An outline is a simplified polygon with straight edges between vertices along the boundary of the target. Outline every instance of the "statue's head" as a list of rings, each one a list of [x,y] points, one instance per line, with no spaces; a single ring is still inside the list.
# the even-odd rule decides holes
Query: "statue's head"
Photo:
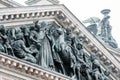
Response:
[[[72,31],[71,28],[67,28],[66,31],[67,34],[71,34]]]
[[[5,26],[1,25],[0,26],[0,32],[3,34],[7,33],[6,32],[6,30]]]
[[[40,31],[40,29],[41,25],[39,21],[36,21],[35,24],[35,29],[36,31]]]
[[[107,77],[108,76],[110,75],[110,71],[109,70],[105,70],[104,73]]]
[[[29,31],[29,28],[26,26],[21,26],[20,28],[23,33],[26,33],[24,32]]]
[[[90,59],[92,61],[94,61],[96,59],[96,55],[95,54],[91,54]]]
[[[36,30],[36,31],[45,30],[47,29],[47,24],[48,26],[47,22],[44,21],[42,22],[37,21],[35,26]]]
[[[42,29],[43,28],[47,26],[47,22],[44,21],[40,23]]]
[[[58,37],[62,34],[62,30],[61,29],[56,27],[56,29],[55,27],[52,33],[52,34],[54,37]]]
[[[77,49],[79,50],[83,49],[83,45],[81,43],[77,43],[76,46]]]
[[[22,40],[23,39],[23,35],[24,34],[20,33],[16,35],[16,39],[18,40]]]
[[[80,31],[76,31],[75,33],[77,37],[78,36],[80,35]]]
[[[57,31],[59,34],[59,35],[63,34],[63,32],[62,28],[58,28]]]

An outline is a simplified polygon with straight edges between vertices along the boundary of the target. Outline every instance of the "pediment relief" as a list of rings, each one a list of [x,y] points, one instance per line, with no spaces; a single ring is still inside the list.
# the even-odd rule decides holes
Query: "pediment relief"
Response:
[[[117,75],[117,77],[119,76],[119,72],[120,66],[118,61],[117,63],[117,61],[109,52],[105,47],[105,46],[100,43],[91,33],[87,31],[87,30],[81,22],[64,6],[62,5],[53,5],[55,6],[50,5],[52,6],[47,6],[41,7],[43,6],[37,6],[37,8],[33,6],[34,7],[26,7],[18,8],[14,8],[10,10],[7,10],[9,11],[2,9],[4,10],[0,11],[1,14],[0,19],[1,20],[0,24],[2,24],[9,27],[14,26],[16,26],[26,24],[34,24],[32,23],[36,20],[45,21],[49,21],[47,22],[52,21],[50,22],[54,21],[58,22],[56,23],[62,26],[67,28],[69,25],[73,30],[75,32],[80,32],[80,37],[81,35],[84,41],[84,44],[85,48],[89,50],[89,52],[92,52],[96,54],[101,61],[101,63],[110,69],[113,73],[113,74]],[[19,9],[19,12],[16,11]],[[4,11],[4,15],[3,13]]]
[[[34,64],[34,65],[44,67],[42,68],[48,69],[54,72],[55,71],[71,77],[75,80],[79,80],[80,78],[80,74],[84,76],[81,77],[85,77],[85,75],[81,74],[85,72],[84,71],[84,67],[86,72],[88,67],[89,70],[91,71],[88,73],[86,73],[89,77],[85,79],[89,79],[93,78],[92,76],[98,75],[93,73],[95,72],[95,73],[97,72],[93,70],[99,69],[98,73],[99,72],[101,76],[101,78],[108,78],[103,69],[107,70],[103,67],[102,68],[96,56],[90,52],[84,51],[85,50],[83,46],[83,38],[85,37],[79,36],[79,33],[76,33],[76,31],[70,27],[69,26],[67,27],[66,28],[54,22],[39,21],[35,21],[33,25],[22,25],[19,27],[16,26],[15,28],[7,28],[1,25],[0,28],[1,35],[0,38],[2,38],[1,41],[0,45],[1,47],[0,51],[13,57],[17,57],[18,59],[22,59],[23,61],[27,61]],[[83,70],[83,72],[79,71],[80,69]],[[3,38],[6,41],[4,42],[3,43]],[[96,68],[91,67],[93,66],[96,66]],[[93,74],[93,75],[90,75],[90,73]],[[22,64],[21,66],[18,67],[22,67]],[[66,70],[69,69],[69,71]],[[75,72],[74,70],[75,67]],[[5,48],[4,46],[5,44]]]

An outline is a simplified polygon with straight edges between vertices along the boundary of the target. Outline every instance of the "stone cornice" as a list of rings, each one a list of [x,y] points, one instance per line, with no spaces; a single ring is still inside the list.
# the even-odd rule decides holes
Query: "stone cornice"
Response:
[[[112,54],[117,56],[120,57],[120,50],[118,50],[114,48],[107,46],[106,47]]]
[[[29,0],[25,2],[26,4],[31,5],[41,1],[43,0]],[[57,0],[46,0],[54,4],[58,4],[60,2]]]
[[[8,69],[8,71],[10,67],[12,69],[9,70],[15,71],[13,72],[18,71],[16,72],[20,74],[22,71],[23,75],[28,74],[30,74],[25,76],[28,76],[37,80],[39,79],[43,79],[47,80],[45,79],[50,80],[70,80],[70,78],[66,76],[53,71],[51,71],[47,69],[45,69],[35,64],[32,64],[26,61],[19,60],[18,58],[13,58],[15,57],[5,55],[5,53],[0,53],[1,54],[0,57],[0,65],[1,63],[0,67],[6,69]]]
[[[27,7],[15,8],[1,9],[0,12],[0,20],[1,20],[0,24],[5,23],[7,21],[16,21],[23,20],[27,18],[28,19],[32,19],[37,18],[39,21],[39,19],[47,17],[47,18],[51,16],[56,19],[59,23],[65,26],[69,26],[75,30],[73,31],[78,31],[78,29],[81,33],[82,38],[83,36],[84,41],[87,45],[87,49],[88,47],[91,51],[92,52],[96,54],[101,61],[112,73],[116,78],[118,80],[120,79],[120,64],[107,49],[100,41],[95,38],[95,36],[94,36],[88,31],[87,30],[84,26],[70,11],[63,5],[48,5],[44,6],[35,6]]]

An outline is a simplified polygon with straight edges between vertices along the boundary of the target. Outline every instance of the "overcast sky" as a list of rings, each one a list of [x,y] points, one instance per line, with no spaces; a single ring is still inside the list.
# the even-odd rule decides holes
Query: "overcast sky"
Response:
[[[110,23],[112,27],[112,34],[113,36],[116,40],[119,45],[120,48],[120,21],[119,23],[120,19],[119,21],[120,17],[120,8],[119,10],[120,6],[120,0],[59,0],[61,4],[64,4],[77,18],[81,21],[85,20],[87,18],[95,16],[101,18],[104,16],[99,12],[104,9],[109,9],[111,10],[110,15],[111,16]],[[27,0],[13,0],[22,4],[25,4],[23,3]]]

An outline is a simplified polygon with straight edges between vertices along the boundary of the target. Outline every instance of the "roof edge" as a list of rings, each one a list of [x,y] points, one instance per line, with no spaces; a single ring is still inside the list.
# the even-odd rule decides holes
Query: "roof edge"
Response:
[[[13,0],[0,0],[6,4],[6,6],[10,7],[8,6],[15,7],[20,7],[24,5],[20,4]]]
[[[41,0],[29,0],[25,1],[25,4],[30,5],[34,4],[40,1],[43,1]],[[45,0],[53,4],[58,4],[60,2],[57,0]]]

